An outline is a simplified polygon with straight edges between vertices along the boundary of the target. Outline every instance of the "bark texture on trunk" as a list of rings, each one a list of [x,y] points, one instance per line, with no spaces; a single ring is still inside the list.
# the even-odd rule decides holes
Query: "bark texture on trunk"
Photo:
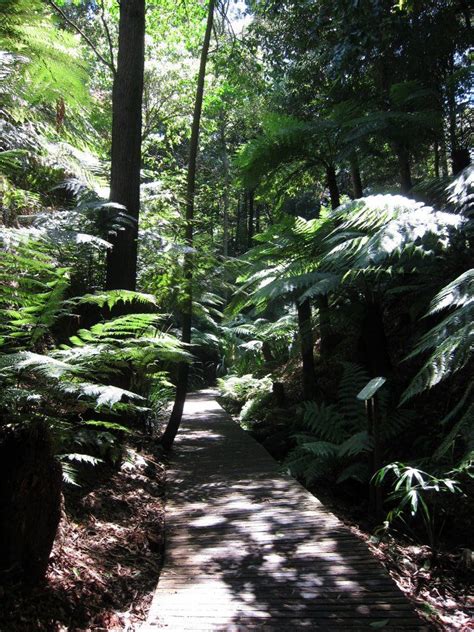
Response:
[[[208,15],[205,35],[201,54],[191,134],[187,181],[187,189],[185,223],[185,240],[188,247],[193,248],[193,230],[196,181],[197,159],[199,144],[200,123],[202,110],[206,69],[214,18],[215,0],[209,0]],[[170,449],[178,432],[181,421],[188,388],[189,367],[187,363],[181,362],[178,367],[177,386],[174,405],[167,427],[161,439],[161,443],[165,449]],[[192,252],[187,252],[184,260],[185,292],[186,296],[183,302],[182,315],[182,342],[189,344],[191,340],[192,314],[192,303],[193,257]]]
[[[137,256],[137,243],[140,197],[141,136],[144,63],[145,13],[145,0],[128,0],[120,4],[119,41],[118,66],[113,89],[113,110],[110,201],[125,205],[127,214],[133,218],[133,224],[112,237],[113,249],[107,254],[107,268],[106,289],[136,289]]]
[[[306,300],[302,303],[296,303],[298,318],[298,322],[303,370],[303,396],[305,400],[311,400],[315,399],[316,393],[315,367],[314,360],[314,353],[313,349],[314,345],[313,336],[311,306],[309,300]]]

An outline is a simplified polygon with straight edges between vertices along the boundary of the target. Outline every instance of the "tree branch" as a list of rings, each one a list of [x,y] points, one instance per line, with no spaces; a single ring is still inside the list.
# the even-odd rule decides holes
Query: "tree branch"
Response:
[[[111,66],[113,70],[114,76],[116,72],[116,67],[114,57],[113,44],[109,27],[105,18],[105,11],[104,0],[100,0],[101,10],[101,19],[105,32],[109,47]]]
[[[101,54],[93,42],[81,28],[65,14],[65,12],[52,0],[47,0],[48,4],[82,37],[100,61],[111,70],[114,75],[116,73],[114,65]]]

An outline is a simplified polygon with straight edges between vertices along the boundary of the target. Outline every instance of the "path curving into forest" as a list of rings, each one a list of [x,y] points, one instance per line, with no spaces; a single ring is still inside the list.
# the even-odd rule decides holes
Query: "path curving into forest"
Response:
[[[280,472],[274,459],[248,434],[238,426],[216,401],[214,391],[206,390],[190,395],[186,404],[182,427],[173,452],[168,473],[168,492],[165,560],[161,576],[143,632],[151,632],[160,628],[176,631],[195,630],[291,630],[301,628],[335,632],[345,630],[366,632],[375,629],[409,631],[429,630],[416,616],[411,605],[367,548],[329,511],[294,479]]]

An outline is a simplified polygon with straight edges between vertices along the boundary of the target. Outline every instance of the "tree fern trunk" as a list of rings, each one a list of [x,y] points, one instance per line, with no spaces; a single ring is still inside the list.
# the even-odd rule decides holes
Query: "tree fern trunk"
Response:
[[[367,369],[371,377],[387,376],[392,367],[385,330],[382,310],[377,300],[369,300],[366,307],[366,312],[362,327],[360,342],[361,361]]]
[[[327,165],[326,167],[327,185],[329,190],[330,196],[331,205],[332,209],[337,208],[340,204],[340,197],[339,190],[337,182],[336,173],[335,169],[333,165]]]
[[[185,240],[188,247],[193,248],[193,229],[196,180],[197,157],[199,146],[199,140],[200,124],[203,100],[206,68],[214,17],[215,0],[210,0],[208,6],[208,13],[206,30],[202,48],[195,101],[190,146],[190,150],[187,179],[187,190],[185,224]],[[181,362],[178,367],[177,386],[174,405],[167,427],[161,439],[161,443],[165,449],[170,449],[178,432],[181,421],[188,388],[189,364]],[[182,341],[187,344],[191,343],[192,308],[193,252],[186,252],[184,262],[185,292],[186,296],[183,302],[182,321]]]
[[[408,193],[411,189],[413,185],[412,182],[411,174],[410,157],[408,149],[400,143],[395,143],[395,151],[397,158],[399,169],[400,186],[402,193]]]
[[[144,59],[145,14],[145,0],[130,0],[121,3],[120,11],[118,64],[113,89],[113,109],[110,200],[125,206],[127,214],[136,222],[112,238],[113,248],[107,256],[106,288],[135,290],[136,286],[137,258],[137,244],[140,196],[141,138]]]
[[[302,360],[303,382],[303,396],[305,400],[310,400],[315,399],[316,389],[314,354],[313,348],[314,346],[312,326],[312,321],[311,306],[309,300],[306,300],[302,303],[296,303],[298,317],[298,321]]]
[[[319,312],[320,338],[321,342],[320,343],[321,355],[326,358],[329,354],[331,345],[332,331],[328,298],[327,296],[320,296],[317,301],[317,305]]]
[[[359,166],[358,158],[355,152],[351,157],[350,163],[351,171],[351,178],[354,198],[357,199],[363,197],[363,190],[360,171]]]

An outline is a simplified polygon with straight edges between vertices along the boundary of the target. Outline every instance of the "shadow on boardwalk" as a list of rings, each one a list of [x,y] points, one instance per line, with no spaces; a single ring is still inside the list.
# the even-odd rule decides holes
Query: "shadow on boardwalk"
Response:
[[[218,406],[211,390],[191,395],[187,404],[184,424],[173,454],[168,480],[167,538],[165,564],[144,631],[162,627],[171,630],[291,630],[301,628],[320,630],[429,630],[416,617],[409,603],[363,543],[359,541],[326,509],[292,478],[279,472],[275,461]]]

